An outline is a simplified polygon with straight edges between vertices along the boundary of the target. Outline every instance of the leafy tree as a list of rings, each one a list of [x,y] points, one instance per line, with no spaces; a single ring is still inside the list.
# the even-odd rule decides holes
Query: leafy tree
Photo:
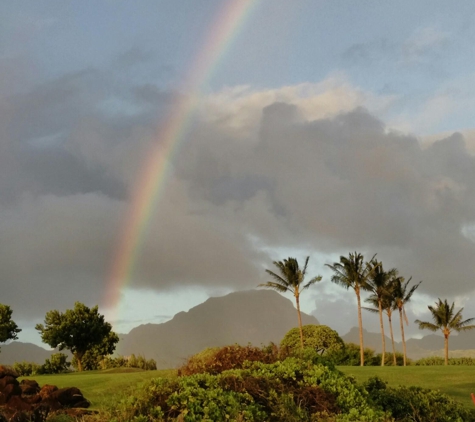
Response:
[[[306,258],[304,268],[300,269],[297,259],[289,257],[283,261],[274,261],[273,264],[279,269],[280,275],[270,270],[266,269],[266,272],[273,277],[275,281],[270,281],[259,286],[273,289],[281,293],[290,292],[294,295],[297,309],[301,346],[303,349],[304,345],[300,307],[300,295],[302,291],[308,288],[315,283],[321,280],[322,276],[317,276],[313,278],[307,283],[303,284],[306,273],[309,257]]]
[[[117,344],[119,340],[118,336],[114,331],[110,331],[100,344],[94,346],[86,351],[81,361],[83,371],[84,370],[96,370],[101,368],[101,363],[105,358],[113,353]],[[78,369],[78,363],[77,359],[73,356],[72,363],[74,368]]]
[[[336,331],[325,325],[306,325],[302,327],[304,338],[304,347],[311,348],[321,355],[325,353],[335,353],[344,347],[344,343]],[[281,347],[290,351],[293,351],[300,347],[300,343],[299,328],[293,328],[287,332],[280,344]]]
[[[411,276],[405,283],[404,281],[404,277],[399,276],[392,279],[392,289],[391,289],[393,300],[393,307],[399,311],[401,333],[403,346],[404,366],[406,366],[407,357],[406,348],[406,344],[405,340],[403,318],[408,326],[408,321],[405,310],[405,306],[410,300],[414,292],[418,288],[422,281],[421,281],[415,285],[410,289],[407,288],[412,278]]]
[[[23,330],[18,328],[17,324],[11,319],[12,315],[12,311],[10,307],[11,306],[0,304],[0,342],[3,343],[9,340],[14,340],[18,339],[17,334]]]
[[[391,279],[397,272],[396,268],[388,271],[384,271],[382,263],[375,260],[373,260],[374,271],[368,281],[369,288],[372,294],[365,302],[372,303],[376,309],[366,308],[365,309],[379,313],[380,325],[382,340],[382,349],[381,366],[385,366],[385,351],[386,353],[385,336],[383,318],[383,312],[384,304],[388,301],[388,297],[391,295],[390,286]],[[395,355],[393,350],[394,358]]]
[[[59,350],[69,349],[77,361],[78,371],[82,371],[82,359],[86,352],[91,349],[102,344],[106,338],[110,335],[112,328],[110,324],[104,320],[104,316],[99,314],[97,306],[90,308],[76,301],[74,309],[66,310],[63,314],[56,310],[48,311],[45,317],[45,325],[41,324],[37,324],[35,328],[39,331],[43,342],[54,348],[59,346]],[[114,349],[118,339],[111,346],[112,352]]]
[[[368,281],[375,271],[376,267],[374,264],[374,260],[375,256],[368,262],[365,263],[363,255],[355,252],[356,253],[350,253],[348,258],[340,255],[340,262],[337,262],[332,265],[325,264],[334,271],[331,281],[347,289],[352,288],[355,292],[357,299],[360,347],[360,365],[364,367],[364,355],[363,332],[361,310],[361,290],[371,290]]]
[[[420,329],[428,329],[435,332],[440,329],[444,336],[445,348],[445,365],[448,365],[448,357],[449,337],[452,331],[457,331],[457,332],[475,329],[475,325],[471,325],[469,324],[475,320],[475,318],[470,318],[466,320],[462,321],[462,315],[463,307],[455,314],[453,302],[450,306],[445,298],[444,302],[439,298],[435,306],[427,306],[431,313],[434,323],[417,320],[415,321],[419,326]]]

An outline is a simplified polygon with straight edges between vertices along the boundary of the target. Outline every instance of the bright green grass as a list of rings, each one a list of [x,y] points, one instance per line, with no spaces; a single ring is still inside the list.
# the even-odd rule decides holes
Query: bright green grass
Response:
[[[59,388],[68,387],[76,387],[80,389],[83,394],[91,403],[91,409],[100,409],[128,393],[126,392],[136,390],[147,381],[153,378],[176,376],[176,370],[170,370],[144,371],[132,368],[120,368],[101,371],[89,371],[52,375],[37,375],[28,377],[27,378],[36,380],[40,386],[47,384],[55,385]]]
[[[342,366],[337,368],[347,375],[352,375],[361,383],[376,375],[387,382],[389,386],[417,386],[441,391],[462,403],[467,408],[474,409],[475,407],[471,399],[470,394],[475,392],[475,366],[418,366],[396,367],[354,367]]]

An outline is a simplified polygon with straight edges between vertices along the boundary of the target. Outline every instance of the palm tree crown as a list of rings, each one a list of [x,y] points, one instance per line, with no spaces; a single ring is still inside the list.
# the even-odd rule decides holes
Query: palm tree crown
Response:
[[[280,261],[274,261],[273,263],[279,270],[279,274],[267,269],[266,270],[267,273],[272,276],[275,281],[268,281],[267,283],[261,284],[259,286],[273,289],[281,293],[290,292],[294,295],[296,302],[302,349],[303,347],[303,335],[301,317],[299,299],[301,292],[322,279],[321,275],[313,278],[305,284],[303,284],[306,274],[309,258],[307,256],[303,269],[300,269],[297,259],[288,257],[290,258]]]
[[[450,306],[446,299],[443,301],[439,298],[435,306],[427,306],[432,315],[433,323],[418,320],[414,321],[419,325],[419,329],[428,329],[432,331],[436,331],[440,329],[444,335],[445,341],[445,364],[448,365],[448,340],[452,331],[457,331],[457,332],[475,329],[475,325],[471,325],[475,318],[470,318],[462,321],[462,315],[463,307],[455,314],[453,302]]]

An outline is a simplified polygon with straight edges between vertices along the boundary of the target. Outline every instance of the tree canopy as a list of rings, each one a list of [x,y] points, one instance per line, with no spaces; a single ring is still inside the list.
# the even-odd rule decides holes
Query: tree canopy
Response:
[[[12,319],[12,311],[10,307],[11,306],[0,304],[0,341],[1,343],[5,342],[9,340],[14,340],[18,339],[17,334],[22,331]]]
[[[306,325],[302,327],[304,338],[304,347],[311,348],[322,355],[326,353],[334,352],[338,351],[344,347],[344,343],[336,331],[325,325]],[[293,328],[288,331],[281,342],[280,346],[292,350],[297,350],[300,346],[300,335],[298,328]]]
[[[85,353],[93,348],[107,343],[106,348],[109,353],[112,353],[118,340],[117,336],[111,336],[112,328],[111,324],[105,321],[103,315],[99,314],[97,306],[90,308],[79,302],[76,302],[73,309],[66,310],[63,314],[57,310],[48,311],[45,317],[45,324],[37,324],[36,328],[40,333],[43,342],[54,348],[59,346],[59,350],[69,349],[78,362],[78,370],[82,372],[82,366],[81,362]],[[104,342],[110,337],[111,343]]]

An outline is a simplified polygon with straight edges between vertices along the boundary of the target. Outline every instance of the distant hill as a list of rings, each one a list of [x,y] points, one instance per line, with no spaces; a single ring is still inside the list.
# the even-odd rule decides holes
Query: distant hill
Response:
[[[152,358],[156,360],[158,368],[168,368],[180,365],[188,357],[208,347],[220,346],[238,343],[244,345],[250,343],[257,346],[271,342],[279,343],[289,329],[298,326],[296,309],[290,300],[271,290],[251,290],[231,293],[225,296],[211,298],[186,312],[181,312],[175,315],[173,319],[161,324],[150,324],[142,325],[131,330],[129,334],[122,337],[119,346],[119,353],[124,355],[135,354],[143,354],[147,359]],[[315,317],[302,313],[302,324],[320,324]]]
[[[51,354],[56,353],[58,350],[48,350],[34,344],[15,341],[8,344],[2,344],[0,351],[0,363],[6,365],[11,365],[16,362],[26,361],[33,362],[40,364],[44,364],[45,360],[50,358]]]

